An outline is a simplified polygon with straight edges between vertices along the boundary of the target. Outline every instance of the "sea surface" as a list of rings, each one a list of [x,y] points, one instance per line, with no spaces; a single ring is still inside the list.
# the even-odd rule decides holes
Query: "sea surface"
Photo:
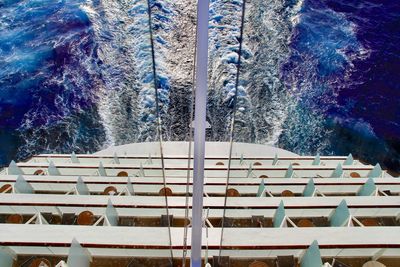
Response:
[[[235,141],[272,144],[300,154],[352,155],[371,164],[379,163],[393,171],[400,171],[400,0],[251,0],[246,4],[240,85],[238,89]],[[156,137],[156,119],[147,0],[0,0],[0,165],[7,165],[12,159],[23,160],[36,153],[89,153],[109,146],[135,142],[153,141]],[[152,24],[154,39],[159,102],[165,140],[187,140],[189,132],[196,14],[196,0],[151,0]],[[228,141],[233,107],[242,4],[241,0],[210,0],[209,52],[209,91],[207,117],[211,127],[207,133],[207,140]]]

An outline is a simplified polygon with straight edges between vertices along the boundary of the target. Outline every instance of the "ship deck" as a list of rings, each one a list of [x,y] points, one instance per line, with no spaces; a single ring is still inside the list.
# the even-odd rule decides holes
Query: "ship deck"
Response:
[[[372,259],[394,267],[400,260],[400,180],[377,167],[366,165],[348,156],[300,156],[284,150],[264,145],[234,143],[234,156],[231,162],[231,176],[228,187],[233,193],[225,201],[229,143],[206,143],[204,201],[205,225],[203,231],[203,256],[210,261],[221,252],[224,257],[229,257],[230,266],[247,266],[256,260],[276,267],[282,256],[291,257],[299,263],[314,240],[318,241],[319,251],[323,261],[331,262],[335,259],[354,267],[358,267]],[[133,144],[112,148],[90,155],[78,155],[46,154],[38,155],[25,162],[12,164],[0,174],[0,242],[2,246],[0,259],[11,257],[14,266],[39,257],[46,258],[55,263],[70,257],[74,238],[79,243],[79,247],[92,266],[126,266],[134,261],[134,266],[162,266],[167,264],[172,249],[175,265],[179,265],[184,248],[184,223],[190,223],[192,202],[189,197],[189,210],[186,218],[186,189],[191,196],[193,180],[191,176],[187,187],[187,174],[192,172],[192,159],[188,171],[187,142],[164,142],[164,156],[167,191],[164,185],[160,156],[156,143]],[[79,217],[87,212],[91,215],[91,222],[86,225],[80,224]],[[224,240],[220,248],[221,225],[224,219]],[[169,218],[166,217],[166,204],[163,192],[167,192]],[[171,227],[171,245],[167,225],[168,219]],[[301,227],[306,220],[311,227]],[[17,224],[9,218],[20,218]],[[188,244],[190,244],[190,226]]]

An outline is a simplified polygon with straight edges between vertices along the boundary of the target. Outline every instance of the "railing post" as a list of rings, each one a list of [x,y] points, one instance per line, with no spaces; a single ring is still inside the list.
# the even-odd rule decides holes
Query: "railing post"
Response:
[[[196,85],[195,100],[194,143],[194,159],[193,182],[192,215],[191,264],[192,267],[201,267],[202,230],[203,222],[202,223],[204,170],[206,121],[206,117],[208,72],[208,29],[209,7],[209,0],[198,0],[197,23],[197,39],[196,62]]]

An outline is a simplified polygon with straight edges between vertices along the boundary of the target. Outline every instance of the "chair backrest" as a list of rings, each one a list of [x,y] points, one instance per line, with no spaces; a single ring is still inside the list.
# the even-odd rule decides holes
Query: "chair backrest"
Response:
[[[318,242],[315,239],[306,251],[304,255],[301,260],[300,265],[302,267],[320,267],[323,265],[319,248]]]
[[[48,174],[51,175],[57,176],[61,175],[58,169],[51,160],[48,167]]]
[[[90,195],[90,192],[88,187],[84,182],[82,178],[83,177],[78,177],[76,187],[76,189],[79,195]]]
[[[105,169],[101,161],[99,164],[98,170],[99,176],[107,176]]]
[[[380,163],[376,164],[372,170],[368,173],[367,177],[372,178],[377,178],[381,177],[382,173],[382,170],[380,164],[378,164]]]
[[[283,201],[281,201],[275,213],[273,221],[273,226],[276,227],[281,227],[282,224],[285,219],[286,213],[285,215],[285,210]]]
[[[129,194],[133,196],[135,194],[134,191],[133,185],[131,181],[130,177],[128,177],[127,185],[127,189],[129,193]]]
[[[78,241],[74,238],[71,243],[68,256],[67,263],[68,267],[69,266],[90,267],[91,258],[89,253],[86,249],[82,247]]]
[[[8,170],[8,174],[11,175],[22,175],[23,173],[23,172],[17,165],[15,161],[11,161],[11,163],[9,165]]]
[[[331,178],[339,178],[341,177],[343,173],[343,169],[341,164],[339,163],[331,175]]]
[[[290,164],[285,174],[285,178],[292,178],[293,176],[294,171],[293,168],[292,164]]]
[[[80,162],[75,153],[73,151],[70,158],[72,163],[80,163]]]
[[[105,213],[105,217],[106,215],[107,219],[111,226],[116,226],[118,225],[119,217],[116,209],[113,205],[111,199],[109,199],[108,202],[107,207]]]
[[[352,154],[349,154],[345,161],[344,161],[343,165],[352,165],[354,161]]]
[[[371,178],[370,178],[364,183],[366,184],[362,185],[357,193],[358,196],[369,196],[373,195],[376,191],[376,186],[373,179]]]
[[[25,179],[22,175],[19,175],[17,178],[15,183],[14,186],[15,191],[17,191],[17,193],[27,194],[31,194],[34,193],[34,189],[33,188]]]
[[[313,180],[311,177],[308,182],[304,190],[303,191],[303,196],[307,197],[311,197],[314,196],[314,195],[316,188]]]
[[[7,248],[8,247],[0,246],[0,262],[2,267],[13,267],[14,259],[13,254],[12,256],[12,251]]]
[[[261,197],[263,193],[265,190],[265,186],[264,179],[261,179],[260,185],[259,185],[257,193],[257,197]]]
[[[314,159],[312,163],[312,165],[316,165],[314,166],[320,165],[320,160],[321,162],[319,152]]]
[[[346,225],[346,224],[350,218],[350,212],[347,206],[347,204],[345,200],[342,200],[342,201],[335,210],[330,219],[330,225],[336,227],[340,227]]]

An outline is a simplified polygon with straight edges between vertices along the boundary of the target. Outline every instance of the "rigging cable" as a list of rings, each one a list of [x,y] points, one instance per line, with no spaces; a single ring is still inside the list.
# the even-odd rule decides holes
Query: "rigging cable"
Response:
[[[189,146],[188,151],[187,177],[186,182],[185,206],[184,229],[183,250],[182,263],[182,267],[186,267],[187,247],[188,226],[189,210],[189,185],[190,181],[191,163],[192,145],[193,133],[192,129],[193,125],[194,114],[195,92],[196,72],[196,68],[197,40],[197,27],[195,27],[195,33],[193,61],[192,84],[193,88],[192,89],[191,99],[191,103],[189,123],[189,135],[188,142]]]
[[[233,148],[234,130],[237,106],[237,99],[239,83],[239,79],[241,64],[242,46],[244,26],[245,14],[245,6],[246,0],[243,0],[241,19],[240,35],[239,42],[238,58],[237,69],[235,84],[235,91],[233,101],[233,112],[230,131],[229,157],[227,169],[227,178],[225,188],[224,206],[222,220],[220,242],[219,247],[219,251],[218,262],[221,263],[221,259],[222,247],[224,231],[226,212],[227,198],[227,193],[229,185],[231,166],[232,152]]]
[[[149,26],[150,42],[151,46],[152,68],[154,85],[155,95],[156,114],[157,120],[157,132],[159,139],[160,154],[162,171],[163,183],[164,188],[167,187],[165,171],[165,165],[163,151],[163,146],[162,144],[163,140],[162,133],[162,126],[159,106],[158,87],[158,80],[156,74],[156,66],[154,44],[152,26],[152,20],[151,5],[150,0],[147,0],[149,21],[148,22]],[[168,229],[168,233],[170,252],[170,261],[171,267],[173,266],[173,256],[172,241],[171,230],[169,209],[168,202],[168,197],[165,189],[164,191],[164,195],[166,207],[167,223]]]

